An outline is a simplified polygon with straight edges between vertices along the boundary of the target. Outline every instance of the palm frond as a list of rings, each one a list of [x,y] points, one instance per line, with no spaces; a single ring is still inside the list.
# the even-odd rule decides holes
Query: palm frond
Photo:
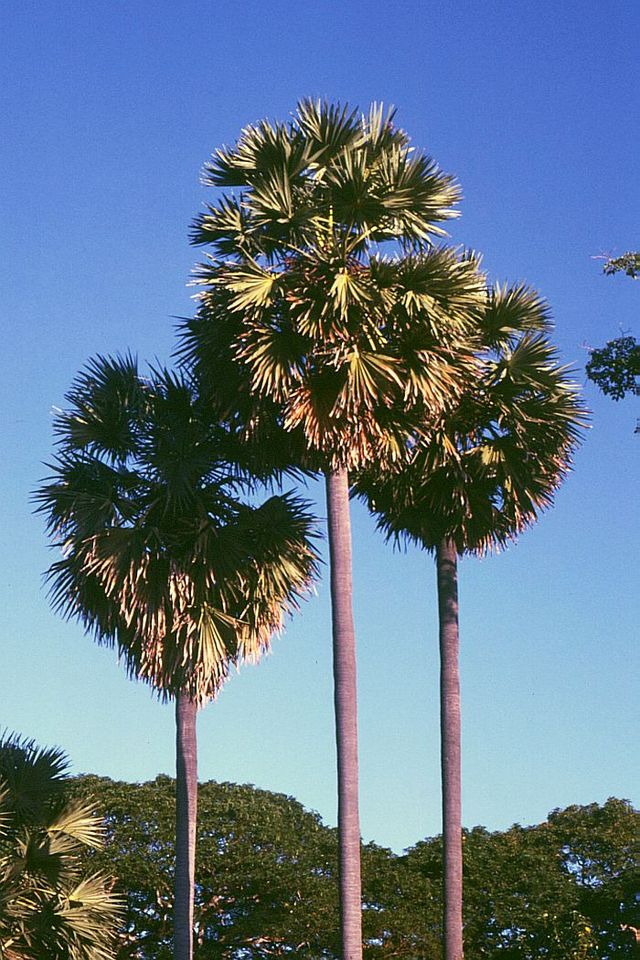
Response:
[[[498,349],[505,347],[522,333],[549,332],[552,326],[550,311],[547,302],[534,290],[523,283],[511,286],[496,284],[490,292],[486,308],[482,320],[483,336],[487,344]]]
[[[362,139],[362,132],[358,120],[358,110],[350,108],[347,104],[331,103],[320,99],[306,98],[298,102],[295,118],[296,124],[309,146],[309,152],[312,157],[317,176],[324,170],[331,160],[342,151],[357,144]]]
[[[66,449],[94,452],[116,461],[126,458],[136,447],[136,437],[135,424],[143,409],[145,400],[138,374],[136,359],[131,354],[112,358],[99,356],[90,361],[74,382],[66,398],[71,406],[57,416],[54,422],[54,430],[59,440]]]
[[[84,801],[69,801],[52,822],[47,825],[47,832],[51,841],[50,846],[51,852],[59,852],[69,849],[69,840],[74,848],[79,844],[92,848],[97,848],[103,845],[105,833],[104,822],[97,817],[97,808],[95,803]]]

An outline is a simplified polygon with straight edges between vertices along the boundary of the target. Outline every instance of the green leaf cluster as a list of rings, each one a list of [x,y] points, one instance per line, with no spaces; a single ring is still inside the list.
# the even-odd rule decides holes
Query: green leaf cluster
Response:
[[[590,358],[586,366],[587,377],[605,394],[616,400],[622,399],[627,395],[640,395],[640,345],[634,336],[625,335],[607,342],[602,348],[595,348],[590,351]]]
[[[116,927],[121,919],[124,902],[113,890],[107,871],[92,869],[89,874],[83,854],[99,850],[104,841],[104,828],[96,813],[96,805],[90,799],[71,796],[66,772],[68,765],[65,755],[58,749],[39,749],[33,741],[5,735],[0,740],[0,957],[9,960],[113,960]]]

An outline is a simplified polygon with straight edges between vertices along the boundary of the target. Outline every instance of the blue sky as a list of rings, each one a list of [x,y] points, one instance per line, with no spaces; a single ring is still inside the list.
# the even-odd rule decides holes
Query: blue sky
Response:
[[[199,169],[216,146],[234,140],[242,126],[265,116],[285,118],[301,96],[318,95],[366,107],[372,99],[393,103],[414,141],[460,178],[465,198],[452,238],[483,252],[492,278],[529,281],[549,299],[557,322],[556,341],[583,383],[587,349],[628,329],[639,335],[640,285],[622,277],[604,278],[596,255],[640,248],[638,70],[639,46],[632,3],[620,2],[606,15],[600,3],[417,2],[249,2],[25,0],[4,6],[0,18],[5,50],[0,79],[3,134],[0,150],[0,314],[3,326],[1,507],[3,528],[1,725],[67,749],[76,770],[142,780],[173,769],[173,715],[143,687],[128,681],[113,656],[50,613],[40,575],[53,557],[28,501],[51,452],[51,413],[88,357],[130,348],[142,358],[168,360],[175,343],[172,317],[192,312],[188,275],[199,254],[187,242],[188,224],[209,197],[199,182]],[[464,822],[496,828],[541,820],[552,807],[603,800],[610,794],[637,800],[638,469],[640,438],[634,436],[637,402],[612,403],[584,383],[594,423],[554,509],[513,548],[498,557],[461,564],[461,607],[464,732]],[[362,507],[354,507],[356,611],[359,648],[362,826],[364,837],[400,849],[440,829],[435,578],[432,561],[415,549],[396,555],[384,545]],[[328,586],[325,580],[261,666],[244,668],[200,718],[200,779],[234,780],[292,794],[335,823]],[[321,486],[311,486],[321,516],[325,511]]]

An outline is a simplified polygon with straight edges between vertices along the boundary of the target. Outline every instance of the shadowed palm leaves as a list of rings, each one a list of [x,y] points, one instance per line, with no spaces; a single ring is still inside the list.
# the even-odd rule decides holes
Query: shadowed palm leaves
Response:
[[[463,955],[462,928],[462,858],[461,835],[459,643],[458,629],[457,556],[500,548],[535,521],[540,511],[551,505],[555,491],[568,471],[586,416],[575,387],[545,336],[550,324],[546,305],[535,293],[521,286],[508,289],[498,287],[490,294],[482,323],[485,350],[480,355],[480,376],[473,390],[463,396],[456,410],[427,427],[413,448],[410,462],[384,475],[364,471],[355,486],[378,518],[378,525],[391,537],[411,540],[436,554],[440,621],[443,820],[444,856],[445,960],[460,960]]]
[[[12,960],[108,960],[113,957],[114,936],[122,905],[112,892],[106,878],[98,874],[83,878],[78,865],[79,855],[83,847],[96,848],[103,844],[103,828],[92,803],[68,800],[65,779],[68,762],[62,751],[37,748],[33,742],[7,735],[0,740],[0,956]]]
[[[192,950],[193,873],[197,783],[195,729],[196,709],[216,695],[234,663],[258,658],[316,575],[316,556],[310,543],[312,521],[303,502],[289,494],[274,496],[258,507],[238,499],[247,482],[229,464],[229,436],[215,424],[188,382],[167,372],[153,372],[149,379],[141,376],[133,359],[97,359],[79,376],[67,398],[71,406],[55,422],[61,448],[49,482],[36,495],[52,536],[61,543],[63,556],[49,569],[54,606],[65,615],[79,619],[99,643],[116,646],[131,676],[148,681],[163,698],[175,697],[177,725],[176,958],[189,958]]]
[[[362,952],[358,821],[355,653],[351,593],[351,546],[348,499],[348,471],[379,460],[401,458],[416,420],[439,414],[458,394],[472,364],[470,340],[479,306],[484,303],[485,285],[475,258],[430,244],[445,233],[440,225],[455,216],[459,190],[452,178],[442,173],[432,159],[410,147],[407,135],[394,124],[394,115],[375,104],[365,117],[345,107],[306,100],[287,124],[264,122],[245,129],[235,147],[219,149],[205,169],[205,183],[229,190],[194,223],[193,242],[211,245],[212,253],[196,274],[203,289],[197,314],[183,329],[183,359],[192,364],[216,414],[247,440],[268,439],[267,456],[283,467],[288,462],[326,474],[332,592],[337,737],[343,958],[359,960]],[[390,240],[396,246],[386,256],[380,248]]]

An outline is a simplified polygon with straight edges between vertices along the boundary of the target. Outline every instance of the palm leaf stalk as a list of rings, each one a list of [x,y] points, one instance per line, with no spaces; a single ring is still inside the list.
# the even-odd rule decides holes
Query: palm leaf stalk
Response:
[[[63,615],[79,620],[98,643],[117,648],[130,676],[148,682],[162,699],[175,699],[177,729],[175,919],[174,958],[190,960],[193,949],[194,860],[197,805],[196,717],[198,709],[215,697],[235,664],[259,659],[317,574],[317,558],[312,543],[313,521],[305,503],[291,494],[272,496],[258,507],[246,502],[249,480],[232,463],[228,432],[215,424],[188,379],[163,370],[142,377],[133,358],[94,359],[76,380],[67,398],[70,407],[55,420],[60,448],[49,478],[35,495],[51,536],[62,548],[62,556],[49,569],[53,606]]]
[[[443,824],[444,939],[446,960],[460,960],[463,956],[461,794],[461,727],[457,558],[466,554],[480,555],[505,546],[536,520],[542,510],[551,507],[555,493],[571,466],[572,456],[586,422],[586,413],[567,368],[561,365],[547,337],[551,325],[547,306],[535,292],[521,285],[509,288],[497,287],[489,294],[482,324],[485,348],[478,356],[480,376],[474,388],[462,397],[456,410],[427,426],[412,447],[410,460],[383,474],[364,470],[358,477],[354,489],[365,499],[387,537],[414,542],[436,555],[441,669],[440,679]]]
[[[218,417],[250,443],[269,437],[268,458],[325,474],[329,520],[339,807],[342,960],[360,960],[362,955],[357,751],[356,664],[351,591],[351,544],[349,524],[349,472],[375,462],[402,458],[414,423],[438,414],[455,399],[475,362],[469,344],[486,286],[475,257],[433,243],[446,234],[442,225],[457,215],[458,185],[427,155],[414,149],[390,112],[375,103],[365,115],[341,105],[306,99],[287,123],[262,122],[244,129],[235,147],[218,149],[205,168],[204,182],[225,191],[194,223],[192,241],[210,247],[194,281],[202,286],[196,316],[183,327],[182,360],[193,368]]]
[[[112,892],[112,880],[100,874],[83,876],[78,862],[83,848],[96,849],[104,844],[104,827],[91,800],[70,800],[67,787],[68,760],[60,749],[40,749],[33,741],[6,734],[0,738],[0,956],[9,960],[31,960],[42,957],[51,960],[112,960],[115,955],[115,936],[123,905],[119,897]]]

